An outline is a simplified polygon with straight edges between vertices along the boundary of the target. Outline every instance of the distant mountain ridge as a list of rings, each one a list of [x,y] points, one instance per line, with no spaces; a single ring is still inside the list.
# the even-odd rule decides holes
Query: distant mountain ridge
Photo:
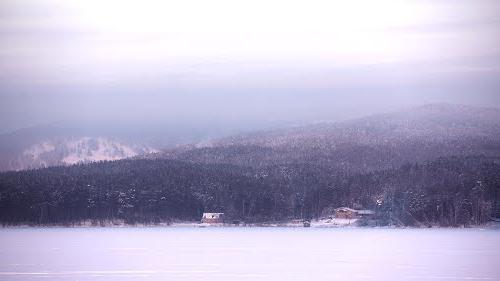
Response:
[[[235,136],[214,142],[212,146],[247,145],[256,145],[270,147],[275,147],[284,144],[288,145],[293,144],[302,145],[304,142],[314,140],[327,143],[350,142],[373,144],[390,141],[405,141],[405,139],[416,137],[424,139],[431,137],[438,141],[452,137],[499,137],[500,129],[500,109],[492,108],[481,108],[462,105],[442,104],[430,104],[422,106],[410,108],[396,112],[380,114],[339,122],[323,123],[280,130]]]
[[[157,152],[155,149],[147,146],[134,144],[129,144],[109,138],[99,137],[71,137],[63,138],[59,137],[46,140],[28,147],[17,158],[13,159],[7,164],[9,169],[14,170],[21,170],[29,168],[36,168],[63,165],[70,165],[80,163],[86,163],[107,160],[117,160],[135,156],[142,154]]]
[[[13,132],[0,135],[0,171],[19,170],[71,164],[104,160],[116,160],[151,153],[166,148],[206,140],[216,136],[229,135],[225,130],[213,131],[207,131],[203,128],[204,124],[199,125],[191,124],[185,127],[169,121],[159,124],[146,124],[142,122],[112,121],[97,122],[93,121],[67,121],[35,126],[21,129]]]
[[[499,155],[500,139],[500,110],[493,108],[480,108],[460,105],[440,104],[431,104],[391,113],[380,114],[342,122],[327,123],[242,135],[221,139],[202,146],[190,146],[179,149],[166,150],[160,157],[194,162],[230,164],[256,167],[265,166],[308,163],[334,169],[359,170],[357,171],[378,170],[397,167],[404,163],[420,162],[448,156],[487,155]]]
[[[125,131],[130,129],[125,124],[119,129],[101,124],[86,124],[73,127],[66,125],[49,125],[23,129],[13,133],[0,135],[0,171],[18,170],[105,160],[117,160],[130,157],[163,158],[199,163],[222,164],[257,167],[296,164],[310,164],[337,171],[366,171],[396,168],[405,163],[432,160],[440,157],[476,155],[494,156],[499,154],[500,140],[500,109],[447,104],[431,104],[388,113],[380,114],[339,122],[326,122],[309,125],[234,135],[230,137],[204,139],[201,135],[194,134],[183,137],[177,134],[172,134],[158,137],[161,133],[135,128],[132,134]],[[152,132],[156,133],[157,137],[151,137]]]

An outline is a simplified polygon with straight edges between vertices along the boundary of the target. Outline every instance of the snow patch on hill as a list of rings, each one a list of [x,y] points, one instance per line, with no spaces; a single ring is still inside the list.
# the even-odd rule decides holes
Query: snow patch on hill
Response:
[[[76,138],[61,138],[46,140],[31,146],[23,151],[17,162],[16,169],[20,169],[44,167],[55,165],[67,165],[108,160],[117,160],[144,154],[157,152],[156,149],[143,145],[131,144],[108,138],[100,137],[80,137]]]

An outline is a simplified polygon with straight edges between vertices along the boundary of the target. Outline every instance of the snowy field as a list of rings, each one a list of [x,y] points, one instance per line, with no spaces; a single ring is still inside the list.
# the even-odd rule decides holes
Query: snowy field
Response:
[[[355,280],[500,280],[500,230],[486,229],[400,229],[314,228],[226,228],[153,227],[149,228],[8,228],[0,229],[0,280],[223,280],[338,280],[342,281]]]

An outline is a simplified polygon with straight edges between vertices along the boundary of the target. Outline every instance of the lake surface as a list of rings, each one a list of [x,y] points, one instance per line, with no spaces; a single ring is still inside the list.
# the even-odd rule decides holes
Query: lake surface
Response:
[[[153,227],[149,228],[8,228],[0,229],[0,280],[210,280],[385,280],[500,280],[500,231],[489,229],[362,229],[351,228],[331,229],[307,228],[226,228]]]

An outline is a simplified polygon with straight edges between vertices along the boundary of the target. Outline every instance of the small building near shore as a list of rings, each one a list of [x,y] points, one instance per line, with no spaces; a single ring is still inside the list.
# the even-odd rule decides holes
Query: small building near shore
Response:
[[[214,224],[219,223],[224,223],[224,213],[203,213],[202,219],[201,222],[204,223]]]
[[[344,219],[353,219],[357,218],[357,215],[356,210],[346,207],[343,207],[335,209],[335,218]]]
[[[346,207],[343,207],[335,209],[335,218],[344,219],[356,219],[364,217],[369,217],[373,215],[374,215],[374,211],[370,210],[359,210],[353,209]]]
[[[370,210],[356,210],[358,217],[370,217],[374,215],[375,213],[374,211]]]

